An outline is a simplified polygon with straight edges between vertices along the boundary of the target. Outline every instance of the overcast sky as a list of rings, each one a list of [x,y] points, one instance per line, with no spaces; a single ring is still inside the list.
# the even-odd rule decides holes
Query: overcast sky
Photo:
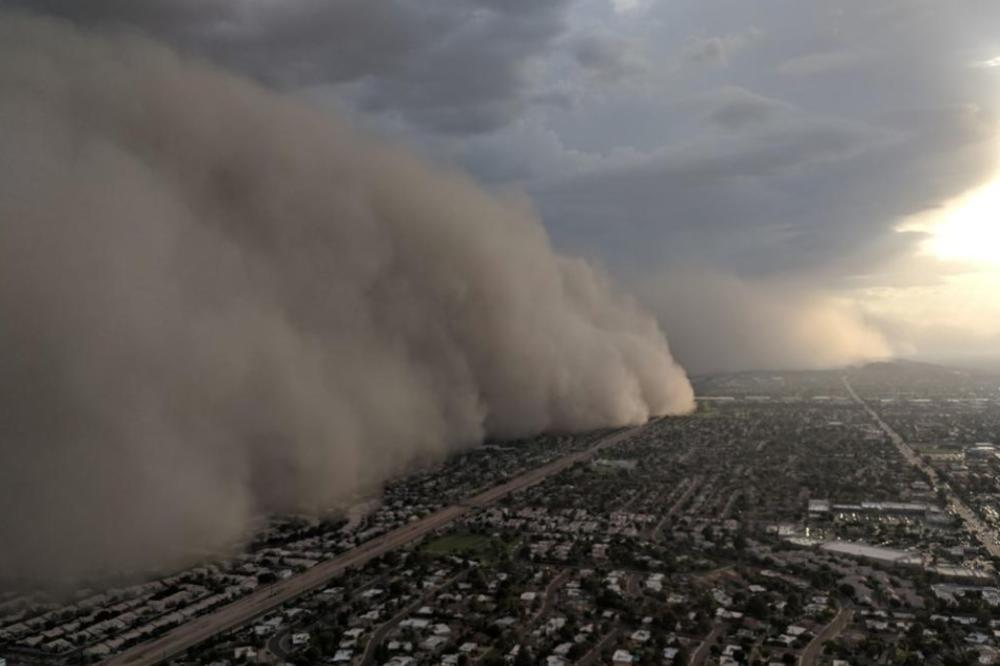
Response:
[[[457,165],[491,187],[528,193],[558,247],[599,261],[656,311],[679,360],[695,372],[731,368],[832,365],[885,355],[930,356],[996,353],[1000,346],[1000,241],[992,213],[1000,197],[989,185],[995,179],[1000,76],[1000,3],[987,0],[438,0],[427,2],[352,0],[28,0],[6,3],[88,24],[136,29],[325,108],[344,110],[359,124],[409,144],[436,160]]]

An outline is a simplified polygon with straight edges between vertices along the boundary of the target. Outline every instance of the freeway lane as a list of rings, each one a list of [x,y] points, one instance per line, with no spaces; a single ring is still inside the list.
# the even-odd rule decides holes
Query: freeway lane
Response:
[[[321,563],[298,575],[257,590],[206,615],[176,627],[160,637],[133,647],[102,662],[106,666],[149,666],[162,662],[215,635],[235,628],[305,593],[320,587],[349,567],[361,565],[376,557],[412,542],[452,522],[466,513],[487,506],[512,493],[537,484],[578,462],[591,458],[600,450],[622,441],[644,426],[635,426],[607,435],[585,450],[569,454],[531,470],[476,495],[461,503],[444,508],[422,519],[388,532],[334,558]]]

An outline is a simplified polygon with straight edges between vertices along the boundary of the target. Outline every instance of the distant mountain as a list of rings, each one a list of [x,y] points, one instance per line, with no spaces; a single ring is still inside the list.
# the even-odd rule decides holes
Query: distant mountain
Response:
[[[797,379],[817,378],[834,374],[839,376],[846,373],[853,378],[899,382],[897,381],[930,380],[940,381],[950,378],[966,378],[988,376],[1000,376],[1000,357],[988,359],[967,358],[963,359],[933,360],[898,359],[869,362],[864,364],[839,368],[802,370],[784,369],[751,369],[739,371],[709,373],[692,375],[692,380],[698,383],[712,382],[721,379],[772,380],[778,377],[788,380]]]
[[[939,380],[951,377],[965,377],[988,374],[996,374],[1000,369],[1000,361],[994,361],[992,366],[985,363],[968,360],[962,363],[954,362],[933,362],[904,359],[898,359],[889,361],[872,362],[859,367],[849,369],[849,373],[853,375],[869,375],[873,377],[881,376],[886,379],[935,379]]]
[[[871,362],[853,369],[857,372],[908,376],[915,375],[933,375],[938,376],[951,375],[962,370],[935,363],[905,359],[896,359],[892,360]]]
[[[968,370],[975,372],[988,373],[992,375],[1000,375],[1000,356],[969,356],[965,357],[955,357],[936,359],[929,359],[940,365]]]

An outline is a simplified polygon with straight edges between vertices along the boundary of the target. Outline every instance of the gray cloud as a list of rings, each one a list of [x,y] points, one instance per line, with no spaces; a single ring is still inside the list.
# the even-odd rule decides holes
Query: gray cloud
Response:
[[[533,190],[557,240],[575,247],[601,247],[610,264],[654,270],[673,261],[688,262],[693,255],[712,268],[742,276],[775,273],[833,277],[840,271],[873,272],[901,252],[913,252],[921,237],[896,232],[901,219],[932,207],[987,175],[994,164],[992,143],[996,122],[991,111],[969,106],[940,106],[906,111],[865,123],[798,112],[782,114],[780,122],[744,126],[739,133],[699,135],[689,141]],[[863,255],[868,267],[857,265]]]
[[[591,34],[577,38],[572,44],[572,53],[577,63],[589,73],[605,81],[616,81],[642,71],[647,66],[636,52],[633,45],[624,40]]]
[[[789,59],[779,64],[778,71],[783,74],[793,76],[810,76],[845,70],[856,66],[863,62],[864,53],[853,50],[839,50],[804,54]]]
[[[803,242],[802,232],[821,233],[786,209],[796,201],[788,198],[788,182],[813,177],[833,164],[850,161],[887,138],[874,129],[833,119],[818,120],[800,117],[773,127],[701,141],[573,177],[535,192],[556,236],[563,242],[602,247],[612,264],[626,263],[645,271],[695,255],[711,267],[729,266],[730,271],[739,272],[738,262],[747,261],[745,268],[752,269],[758,258],[749,256],[752,251],[784,253],[790,243]],[[769,256],[768,268],[787,267],[803,259],[802,253],[787,252],[787,256]]]
[[[784,113],[788,113],[791,109],[789,105],[739,87],[729,86],[706,95],[712,105],[705,117],[710,122],[721,127],[734,130],[767,122]]]
[[[728,65],[733,57],[751,46],[762,37],[762,33],[754,26],[741,31],[727,34],[694,37],[689,39],[683,50],[682,59],[688,63],[700,65]]]
[[[241,0],[98,0],[83,3],[72,0],[10,0],[9,4],[91,25],[128,26],[283,89],[320,85],[353,86],[357,102],[368,112],[394,114],[422,129],[447,133],[478,133],[511,123],[534,92],[528,67],[563,30],[563,17],[570,0],[538,3],[485,0],[450,0],[429,4],[390,1],[348,0],[288,0],[284,2],[248,3]]]
[[[400,151],[374,142],[318,111],[128,35],[92,36],[46,20],[1,16],[0,21],[0,302],[0,500],[5,508],[0,530],[0,570],[7,577],[99,574],[124,567],[179,563],[200,549],[221,547],[240,535],[254,511],[325,507],[377,486],[389,475],[482,438],[630,423],[691,408],[691,389],[654,320],[586,263],[553,253],[545,232],[524,201],[489,196],[457,173],[438,171]]]

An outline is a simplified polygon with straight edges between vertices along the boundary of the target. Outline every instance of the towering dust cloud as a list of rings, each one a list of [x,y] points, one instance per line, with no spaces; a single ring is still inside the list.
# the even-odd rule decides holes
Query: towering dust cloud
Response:
[[[693,392],[656,324],[585,263],[555,254],[541,225],[524,203],[490,196],[458,174],[436,170],[401,151],[360,136],[327,115],[139,39],[119,34],[86,35],[63,23],[5,15],[0,20],[0,508],[0,572],[17,577],[96,575],[122,567],[174,564],[236,538],[256,511],[330,506],[414,464],[493,436],[632,423],[691,408]]]

